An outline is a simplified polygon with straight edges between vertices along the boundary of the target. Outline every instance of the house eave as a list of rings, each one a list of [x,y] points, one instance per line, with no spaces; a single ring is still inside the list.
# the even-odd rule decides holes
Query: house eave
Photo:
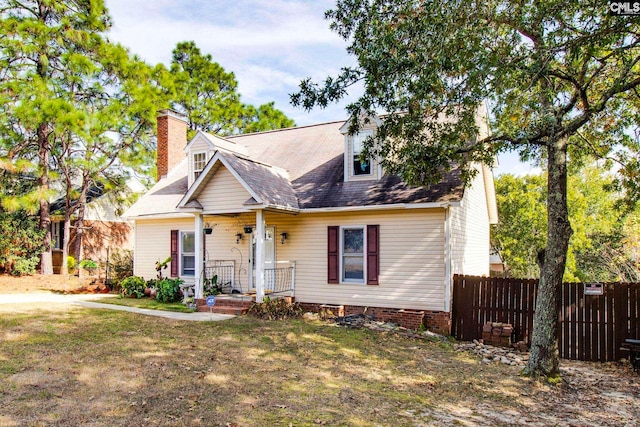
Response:
[[[460,201],[442,201],[444,202],[410,203],[375,205],[357,206],[345,206],[333,207],[317,208],[301,209],[300,213],[313,213],[336,212],[347,212],[351,211],[355,212],[360,211],[384,210],[411,209],[444,209],[451,206],[456,207],[460,205]]]
[[[176,219],[189,218],[193,218],[193,214],[178,212],[171,213],[147,214],[126,217],[126,219],[135,221],[138,220],[165,219]]]
[[[178,207],[177,210],[178,211],[182,213],[190,213],[188,214],[202,213],[203,211],[203,209],[202,208],[198,208],[188,207],[189,208]]]

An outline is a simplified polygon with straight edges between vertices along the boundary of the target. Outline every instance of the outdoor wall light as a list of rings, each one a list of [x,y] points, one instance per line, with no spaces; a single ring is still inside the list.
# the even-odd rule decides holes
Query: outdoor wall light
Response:
[[[253,228],[250,226],[245,226],[244,229],[244,233],[247,234],[251,234],[253,232]]]
[[[237,233],[236,236],[236,244],[239,244],[243,237],[243,234],[241,233]]]
[[[288,234],[285,232],[284,232],[280,234],[281,240],[281,244],[284,244],[288,237]]]

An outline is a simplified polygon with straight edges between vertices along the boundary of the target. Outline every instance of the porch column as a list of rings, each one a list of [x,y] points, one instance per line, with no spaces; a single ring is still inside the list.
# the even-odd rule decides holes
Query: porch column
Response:
[[[203,277],[203,261],[204,257],[203,238],[203,215],[197,212],[195,215],[194,231],[195,257],[194,286],[195,298],[202,298],[203,292],[203,285],[202,281]]]
[[[263,302],[265,294],[264,283],[264,251],[265,227],[263,210],[256,210],[256,247],[254,264],[255,262],[255,274],[256,302],[259,303]]]

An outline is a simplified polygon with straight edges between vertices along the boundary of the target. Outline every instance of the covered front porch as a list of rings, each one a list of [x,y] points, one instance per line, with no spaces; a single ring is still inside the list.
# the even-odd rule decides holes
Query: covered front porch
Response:
[[[186,282],[183,288],[185,298],[192,297],[201,304],[208,295],[217,295],[217,301],[234,300],[262,302],[267,295],[271,298],[295,297],[296,261],[288,258],[292,254],[287,232],[281,221],[273,221],[274,214],[270,213],[270,222],[265,221],[264,210],[259,210],[255,213],[245,213],[230,215],[209,215],[194,213],[194,232],[191,236],[187,233],[181,237],[178,250],[183,268],[193,262],[193,281]]]

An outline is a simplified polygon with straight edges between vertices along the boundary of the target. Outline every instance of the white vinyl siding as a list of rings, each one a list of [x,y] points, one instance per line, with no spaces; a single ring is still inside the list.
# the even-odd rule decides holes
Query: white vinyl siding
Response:
[[[196,138],[189,144],[189,153],[202,152],[208,152],[213,149],[213,145],[208,141],[202,135],[198,134]]]
[[[146,220],[136,220],[135,225],[134,266],[134,275],[143,277],[148,280],[156,277],[155,263],[158,261],[165,261],[171,254],[171,230],[193,231],[194,227],[194,218],[180,218],[178,219]],[[162,272],[164,276],[170,276],[170,266]]]
[[[189,179],[188,185],[191,186],[205,167],[207,162],[212,156],[213,147],[211,143],[206,140],[202,135],[198,134],[194,140],[189,143],[187,156],[189,163],[188,169],[189,173],[188,177]]]
[[[212,212],[229,213],[247,211],[243,205],[247,200],[251,198],[250,194],[229,170],[223,166],[219,166],[219,170],[215,171],[215,173],[197,198],[203,207],[204,212]]]
[[[445,295],[445,262],[444,209],[411,209],[356,213],[307,214],[291,215],[265,212],[265,220],[268,227],[275,227],[276,237],[285,231],[288,237],[284,245],[276,238],[276,261],[296,261],[296,301],[302,302],[402,308],[406,309],[443,310]],[[360,227],[364,224],[379,224],[379,249],[380,269],[378,286],[365,286],[361,284],[345,283],[339,285],[327,283],[327,226],[338,225],[345,227]],[[235,217],[205,215],[204,221],[214,225],[212,234],[205,237],[205,260],[235,260],[236,280],[244,291],[248,286],[248,271],[249,235],[243,233],[245,226],[255,226],[255,213],[244,213]],[[162,220],[136,221],[135,273],[148,279],[155,277],[155,261],[166,259],[170,254],[170,230],[193,231],[194,219],[185,218],[177,220]],[[236,244],[236,233],[242,233],[244,238]]]
[[[451,240],[452,274],[477,275],[489,275],[490,258],[490,230],[487,205],[482,170],[479,170],[470,187],[466,188],[460,205],[451,208]]]
[[[409,210],[392,210],[375,213],[347,213],[282,215],[266,212],[267,225],[276,226],[277,233],[287,232],[288,238],[284,245],[277,243],[277,260],[296,260],[296,281],[295,298],[300,302],[338,304],[412,309],[443,310],[445,293],[444,234],[444,209],[413,209]],[[365,224],[380,224],[379,241],[380,270],[378,286],[365,286],[361,284],[345,283],[339,285],[327,283],[327,225],[361,226]]]

